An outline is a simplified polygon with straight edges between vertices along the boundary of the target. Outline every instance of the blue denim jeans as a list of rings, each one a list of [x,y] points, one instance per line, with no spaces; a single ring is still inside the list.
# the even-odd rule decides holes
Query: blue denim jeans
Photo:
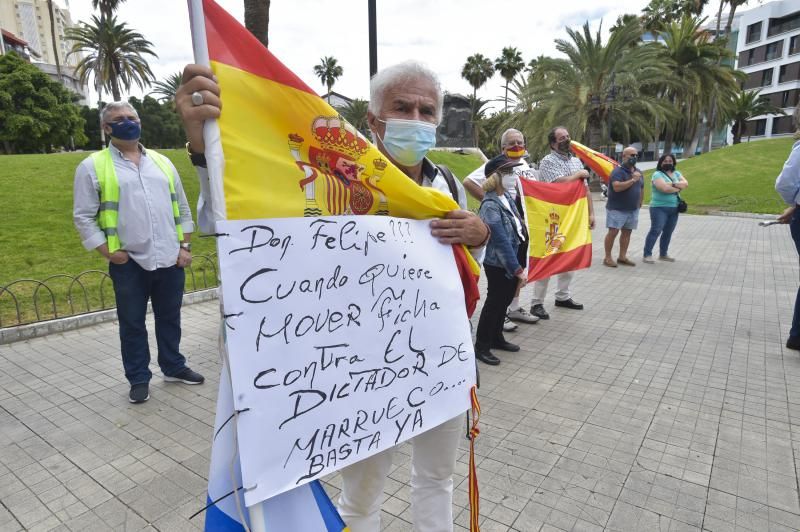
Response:
[[[794,309],[792,324],[790,332],[790,338],[795,339],[800,337],[800,288],[798,288]],[[800,208],[795,211],[795,212],[790,222],[790,229],[791,235],[799,255],[800,253]]]
[[[114,286],[123,364],[125,375],[131,385],[149,382],[153,374],[149,371],[150,355],[145,319],[148,300],[152,303],[158,352],[158,363],[164,375],[173,376],[185,367],[186,360],[179,350],[181,334],[180,317],[185,278],[184,270],[175,266],[148,271],[140,267],[133,259],[121,265],[109,263],[109,273]]]
[[[667,256],[672,234],[676,226],[678,219],[678,214],[677,207],[650,207],[651,227],[645,239],[644,256],[652,256],[652,252],[656,241],[660,237],[659,248],[660,246],[660,256]]]

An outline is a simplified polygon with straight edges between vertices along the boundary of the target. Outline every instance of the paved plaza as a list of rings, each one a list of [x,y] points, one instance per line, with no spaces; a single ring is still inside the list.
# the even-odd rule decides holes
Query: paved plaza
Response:
[[[760,227],[754,218],[682,215],[672,244],[677,263],[641,264],[641,250],[650,219],[645,209],[631,246],[636,267],[605,268],[602,264],[603,219],[594,232],[594,266],[577,274],[573,294],[586,310],[553,309],[552,287],[546,304],[552,319],[506,335],[523,346],[520,353],[502,353],[500,367],[481,366],[481,434],[476,444],[483,532],[555,530],[800,530],[798,471],[800,464],[800,353],[783,348],[798,282],[798,260],[786,226]],[[190,387],[162,382],[158,373],[152,381],[150,401],[140,406],[128,404],[115,322],[0,346],[0,530],[149,530],[172,531],[203,529],[203,515],[188,519],[204,505],[219,369],[217,352],[218,302],[185,306],[183,347],[191,366],[207,376],[206,385]],[[408,446],[403,447],[386,487],[383,521],[385,531],[410,531]],[[455,512],[458,531],[468,527],[467,490],[468,442],[462,442],[456,477]],[[339,476],[325,478],[330,495],[338,496]]]

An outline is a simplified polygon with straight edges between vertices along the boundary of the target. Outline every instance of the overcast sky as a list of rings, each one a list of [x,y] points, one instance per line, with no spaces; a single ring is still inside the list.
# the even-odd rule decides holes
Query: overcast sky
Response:
[[[570,0],[566,1],[444,0],[384,0],[377,2],[378,68],[409,59],[422,60],[441,76],[445,91],[470,95],[472,88],[459,75],[468,55],[481,53],[492,59],[497,58],[504,46],[515,46],[521,51],[525,62],[540,55],[556,55],[554,39],[566,37],[565,27],[579,28],[587,19],[593,28],[609,28],[621,13],[638,13],[647,4],[647,0]],[[321,95],[326,90],[313,73],[313,67],[326,55],[335,57],[345,72],[333,87],[335,91],[352,98],[367,98],[369,75],[367,0],[271,0],[269,29],[270,51]],[[153,42],[158,59],[150,61],[151,68],[159,80],[180,69],[193,59],[186,1],[180,0],[129,0],[118,10],[118,16]],[[502,98],[504,82],[498,73],[477,94],[484,99]],[[88,20],[92,13],[91,0],[69,0],[73,21]],[[243,20],[243,0],[218,0],[236,19]],[[707,14],[714,16],[716,1]],[[141,96],[141,91],[134,89],[133,95]],[[66,0],[55,0],[63,6]]]

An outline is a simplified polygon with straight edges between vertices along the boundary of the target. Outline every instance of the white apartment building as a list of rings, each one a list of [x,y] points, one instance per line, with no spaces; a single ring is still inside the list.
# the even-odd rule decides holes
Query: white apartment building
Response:
[[[792,114],[800,101],[800,0],[783,0],[765,4],[742,13],[738,19],[737,62],[737,67],[748,75],[744,89],[759,89],[761,94],[767,96],[772,103],[785,111],[785,116],[761,116],[749,121],[743,135],[755,139],[794,134]]]

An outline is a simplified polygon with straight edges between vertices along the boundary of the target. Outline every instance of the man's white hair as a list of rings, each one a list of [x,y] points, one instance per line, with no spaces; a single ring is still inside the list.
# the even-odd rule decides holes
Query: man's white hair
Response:
[[[501,149],[505,146],[507,141],[510,134],[514,133],[522,135],[524,141],[524,136],[521,131],[518,130],[513,128],[509,128],[502,133],[500,140],[500,145]]]
[[[373,76],[370,83],[370,98],[368,110],[378,117],[383,105],[385,94],[390,87],[412,80],[423,79],[431,82],[434,86],[436,93],[436,122],[440,122],[442,117],[443,99],[441,84],[436,74],[426,66],[418,61],[410,60],[385,68]]]
[[[136,110],[129,102],[125,101],[114,101],[116,102],[111,102],[105,105],[101,112],[101,120],[104,124],[107,123],[107,118],[108,114],[114,111],[121,109],[125,109],[130,110],[138,119],[139,117],[138,113]]]

